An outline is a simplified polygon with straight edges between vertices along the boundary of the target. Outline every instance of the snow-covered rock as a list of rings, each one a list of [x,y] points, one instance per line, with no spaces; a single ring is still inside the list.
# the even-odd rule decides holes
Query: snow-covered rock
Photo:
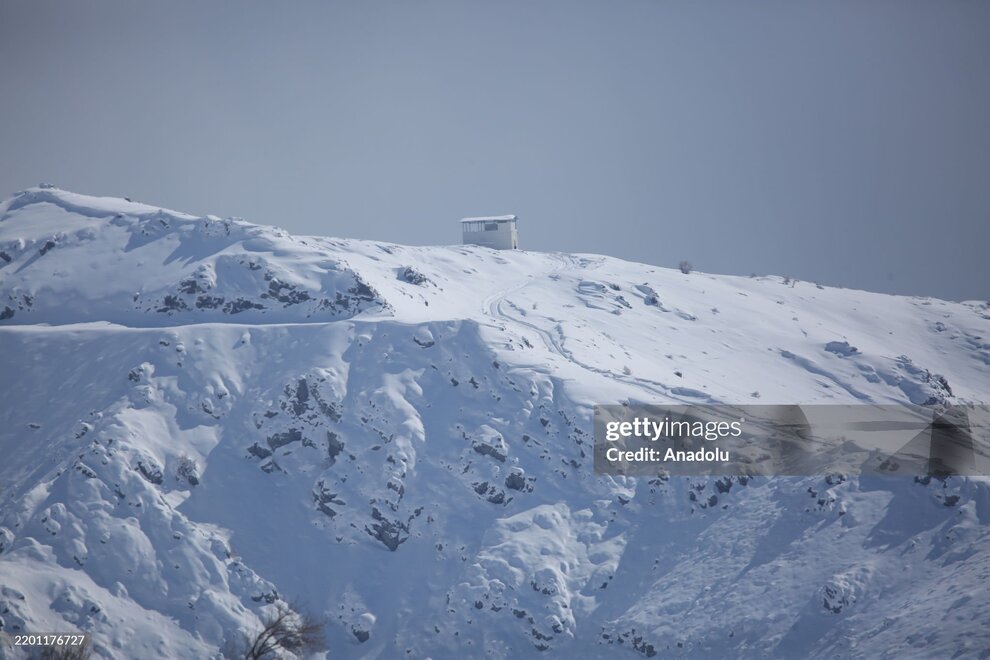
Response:
[[[592,470],[591,407],[615,402],[908,403],[985,403],[990,385],[990,312],[986,304],[890,296],[780,280],[691,274],[594,255],[494,251],[477,247],[410,247],[365,241],[304,237],[238,220],[199,218],[130,202],[39,187],[0,204],[0,457],[0,629],[5,632],[87,631],[102,657],[216,657],[283,602],[297,603],[325,622],[331,657],[736,656],[975,656],[990,643],[990,480],[979,478],[917,479],[827,475],[799,478],[629,478],[596,476]]]

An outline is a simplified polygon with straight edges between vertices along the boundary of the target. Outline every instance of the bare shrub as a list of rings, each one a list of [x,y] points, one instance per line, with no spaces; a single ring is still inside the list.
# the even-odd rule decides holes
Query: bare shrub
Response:
[[[692,272],[693,268],[692,264],[688,261],[685,260],[680,262],[679,267],[680,271],[684,274],[688,274]]]
[[[89,639],[87,637],[82,644],[76,645],[50,646],[46,646],[41,650],[40,657],[43,660],[89,660],[92,655],[92,651]]]
[[[252,638],[245,638],[241,644],[228,647],[223,654],[229,658],[242,658],[246,660],[257,660],[277,658],[280,651],[287,651],[301,656],[325,650],[323,625],[310,615],[283,603],[279,603],[272,614],[264,619],[262,629]]]

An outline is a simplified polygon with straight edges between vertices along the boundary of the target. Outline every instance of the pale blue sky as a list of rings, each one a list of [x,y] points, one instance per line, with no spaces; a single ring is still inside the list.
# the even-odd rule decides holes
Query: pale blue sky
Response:
[[[960,299],[990,298],[990,3],[973,1],[771,2],[558,1],[277,3],[231,2],[0,2],[0,195],[44,181],[81,192],[120,195],[195,213],[240,216],[293,231],[421,244],[457,243],[461,216],[518,213],[523,248],[594,252],[668,266],[685,259],[710,272],[783,274],[833,285]]]

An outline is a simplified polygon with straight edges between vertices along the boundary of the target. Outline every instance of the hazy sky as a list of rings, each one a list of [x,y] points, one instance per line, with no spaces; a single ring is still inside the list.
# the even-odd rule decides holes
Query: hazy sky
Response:
[[[960,299],[990,298],[990,1],[716,2],[533,0],[474,2],[37,2],[0,0],[0,195],[44,181],[79,192],[118,195],[199,214],[234,215],[301,233],[367,238],[414,244],[457,243],[461,216],[517,213],[522,248],[602,253],[666,266],[687,258],[703,271],[741,274],[774,273],[841,286]]]

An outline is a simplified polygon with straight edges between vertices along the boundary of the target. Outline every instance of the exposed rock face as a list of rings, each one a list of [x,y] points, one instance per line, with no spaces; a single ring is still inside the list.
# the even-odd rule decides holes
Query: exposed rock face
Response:
[[[592,406],[605,402],[741,402],[854,403],[904,401],[933,407],[980,402],[990,381],[990,310],[982,303],[947,303],[745,278],[679,273],[592,255],[497,253],[472,247],[429,248],[289,235],[236,220],[197,218],[118,200],[90,198],[48,188],[25,192],[0,205],[0,370],[5,383],[0,443],[0,631],[87,630],[103,657],[214,657],[230,641],[256,630],[273,608],[298,601],[325,622],[331,657],[599,657],[611,655],[678,657],[963,656],[990,646],[990,599],[981,579],[990,547],[987,480],[936,475],[861,478],[840,472],[804,477],[604,477],[593,473]],[[896,333],[877,326],[876,317],[899,319]]]

